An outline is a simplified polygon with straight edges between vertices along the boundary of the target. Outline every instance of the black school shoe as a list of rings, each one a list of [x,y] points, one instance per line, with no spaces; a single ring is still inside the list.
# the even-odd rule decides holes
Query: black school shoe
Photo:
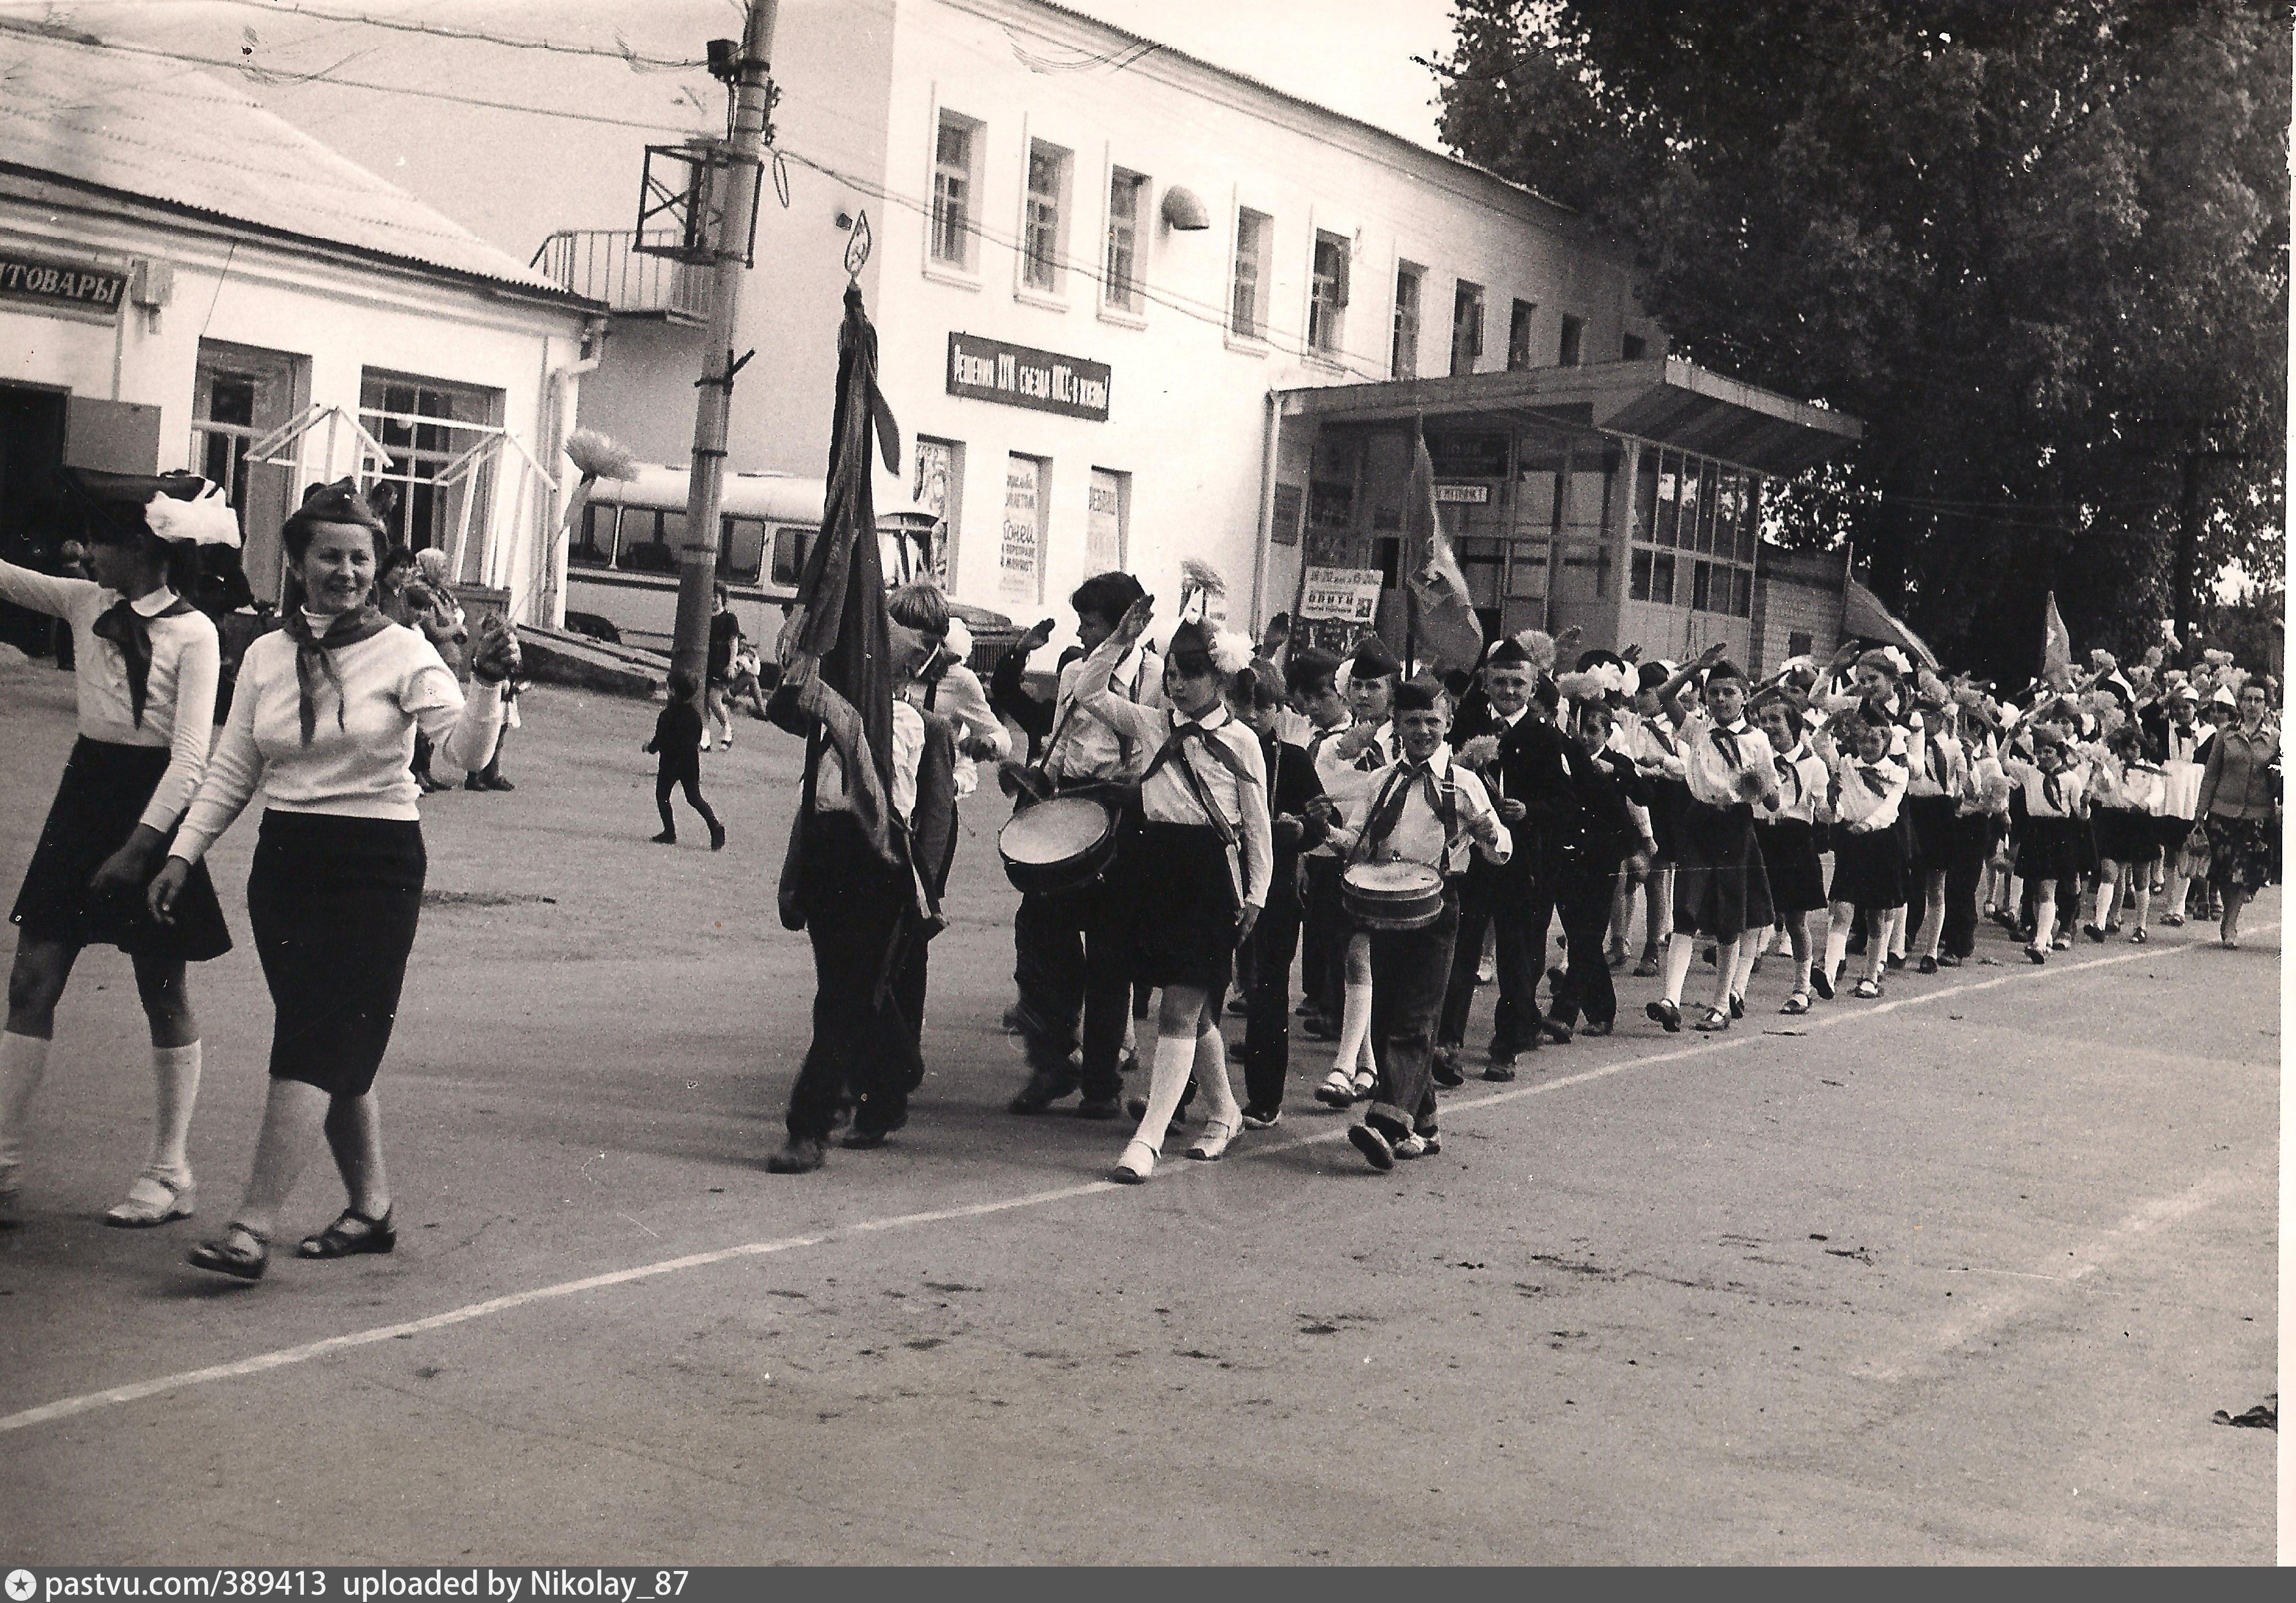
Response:
[[[1647,1016],[1660,1024],[1669,1033],[1679,1032],[1682,1027],[1681,1015],[1678,1005],[1660,998],[1645,1004],[1645,1012]]]
[[[1438,1047],[1433,1052],[1431,1062],[1431,1077],[1436,1085],[1447,1089],[1456,1089],[1464,1084],[1464,1078],[1457,1065],[1458,1048],[1453,1047]]]
[[[1347,1136],[1374,1170],[1383,1172],[1392,1169],[1396,1161],[1393,1145],[1384,1134],[1366,1122],[1349,1127]]]
[[[1831,976],[1826,974],[1823,962],[1813,964],[1809,972],[1810,987],[1821,999],[1832,1000],[1835,999],[1835,989]]]

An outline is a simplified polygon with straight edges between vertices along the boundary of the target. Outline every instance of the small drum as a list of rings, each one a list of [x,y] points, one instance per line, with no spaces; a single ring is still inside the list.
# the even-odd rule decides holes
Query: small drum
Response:
[[[1357,863],[1347,867],[1342,875],[1341,892],[1343,906],[1357,927],[1369,930],[1406,931],[1423,928],[1436,922],[1443,911],[1444,879],[1435,868],[1415,862],[1392,861],[1382,863]]]
[[[1119,838],[1119,812],[1110,802],[1094,795],[1068,795],[1036,803],[1019,811],[1001,828],[997,846],[1011,884],[1024,892],[1046,893],[1082,890],[1100,882],[1113,862]]]

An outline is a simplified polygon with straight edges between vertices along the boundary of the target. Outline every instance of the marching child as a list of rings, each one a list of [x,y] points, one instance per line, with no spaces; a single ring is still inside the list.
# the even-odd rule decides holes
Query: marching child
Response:
[[[1838,736],[1821,729],[1816,746],[1833,772],[1833,807],[1837,821],[1833,879],[1829,892],[1830,923],[1822,969],[1810,975],[1817,994],[1830,999],[1841,974],[1852,926],[1862,916],[1867,923],[1866,968],[1853,994],[1867,1000],[1880,998],[1888,947],[1889,923],[1893,910],[1904,905],[1907,864],[1898,821],[1909,778],[1903,762],[1890,755],[1894,722],[1885,704],[1869,698],[1836,720],[1844,727]]]
[[[701,715],[693,703],[698,687],[690,670],[675,670],[668,678],[668,702],[659,716],[654,736],[641,750],[657,756],[656,802],[663,828],[652,841],[655,843],[676,845],[677,837],[669,799],[673,789],[682,785],[687,803],[701,817],[709,832],[712,851],[724,848],[726,831],[701,793],[699,753],[702,748],[703,724]]]
[[[2124,883],[2135,898],[2133,943],[2146,943],[2152,896],[2151,880],[2161,855],[2158,818],[2165,794],[2162,769],[2147,760],[2138,726],[2128,722],[2116,728],[2095,753],[2092,770],[2091,826],[2099,862],[2089,920],[2084,929],[2093,941],[2100,942],[2120,927],[2118,916]]]
[[[1443,908],[1436,922],[1418,929],[1369,931],[1363,937],[1370,959],[1376,1082],[1364,1122],[1349,1129],[1349,1138],[1374,1170],[1390,1170],[1398,1157],[1415,1157],[1439,1150],[1431,1068],[1439,1017],[1449,981],[1459,921],[1457,884],[1473,851],[1503,865],[1512,854],[1512,839],[1477,776],[1453,760],[1445,741],[1449,721],[1446,694],[1436,681],[1419,678],[1398,686],[1393,703],[1399,756],[1374,775],[1369,804],[1348,840],[1352,861],[1410,861],[1433,867],[1444,877]]]
[[[1133,980],[1162,990],[1147,1107],[1110,1178],[1136,1185],[1151,1178],[1166,1132],[1192,1079],[1210,1102],[1206,1126],[1187,1156],[1218,1161],[1242,1127],[1242,1112],[1233,1094],[1219,1021],[1238,944],[1250,937],[1267,899],[1275,857],[1267,781],[1260,738],[1226,710],[1225,692],[1251,694],[1250,641],[1192,621],[1176,629],[1165,654],[1162,686],[1169,707],[1139,705],[1111,686],[1111,674],[1145,630],[1153,605],[1144,595],[1086,660],[1077,680],[1077,704],[1125,739],[1153,751],[1140,784],[1142,822],[1122,869],[1120,907]]]
[[[1769,885],[1754,832],[1754,806],[1775,797],[1780,785],[1769,742],[1743,717],[1749,684],[1718,642],[1660,686],[1659,703],[1680,737],[1684,776],[1691,796],[1677,826],[1675,858],[1674,927],[1666,950],[1664,996],[1645,1005],[1648,1015],[1669,1033],[1681,1029],[1680,999],[1700,935],[1716,944],[1715,997],[1693,1027],[1705,1032],[1726,1031],[1733,1017],[1731,988],[1742,938],[1748,928],[1767,928],[1775,919]],[[1679,695],[1701,673],[1704,674],[1703,708],[1685,708]]]
[[[1354,720],[1346,733],[1326,743],[1317,759],[1318,777],[1331,800],[1346,816],[1361,819],[1377,775],[1395,760],[1399,738],[1391,717],[1402,666],[1374,635],[1360,643],[1350,662],[1349,697]],[[1368,937],[1347,926],[1341,913],[1341,928],[1346,929],[1340,979],[1339,1043],[1330,1077],[1316,1092],[1318,1101],[1343,1108],[1371,1095],[1378,1074],[1372,1040],[1374,994]],[[1328,878],[1336,908],[1340,867],[1336,860]]]
[[[2011,755],[2003,765],[2015,787],[2012,799],[2017,871],[2031,887],[2035,914],[2033,935],[2024,950],[2034,965],[2045,964],[2055,930],[2059,882],[2080,874],[2079,827],[2087,775],[2073,763],[2068,746],[2056,724],[2042,722],[2033,730],[2031,760]]]
[[[1770,689],[1755,698],[1753,718],[1773,749],[1778,788],[1775,797],[1756,807],[1757,835],[1776,916],[1787,936],[1793,961],[1794,986],[1779,1012],[1790,1015],[1808,1013],[1811,1004],[1809,977],[1815,963],[1809,917],[1827,905],[1817,842],[1817,827],[1829,819],[1830,771],[1808,743],[1798,698],[1781,689]],[[1742,1001],[1756,942],[1745,942],[1733,994]]]

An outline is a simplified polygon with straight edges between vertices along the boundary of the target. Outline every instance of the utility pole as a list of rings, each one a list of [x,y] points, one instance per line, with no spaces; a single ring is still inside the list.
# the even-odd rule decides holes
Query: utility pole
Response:
[[[728,160],[721,186],[724,203],[713,236],[711,304],[695,420],[672,656],[673,667],[690,673],[697,686],[705,684],[718,551],[723,476],[734,378],[742,361],[734,351],[748,245],[754,225],[759,168],[770,103],[769,56],[779,0],[748,0],[743,35],[735,68],[732,129],[724,149]]]

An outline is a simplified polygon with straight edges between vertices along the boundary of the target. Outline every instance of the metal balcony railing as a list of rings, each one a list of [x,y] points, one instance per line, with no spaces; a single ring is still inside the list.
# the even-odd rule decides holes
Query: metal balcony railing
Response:
[[[606,303],[617,314],[660,316],[671,321],[701,325],[707,322],[708,279],[668,258],[637,252],[633,247],[637,236],[628,230],[561,230],[545,239],[529,265],[572,292]]]

